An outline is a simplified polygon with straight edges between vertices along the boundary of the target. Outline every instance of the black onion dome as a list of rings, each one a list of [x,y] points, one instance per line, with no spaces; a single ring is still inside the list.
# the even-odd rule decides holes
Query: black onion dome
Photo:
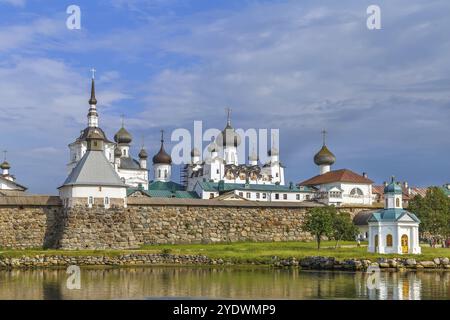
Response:
[[[162,145],[159,151],[153,158],[153,164],[171,164],[172,162],[171,156],[165,151],[163,146]]]
[[[6,170],[4,169],[9,170],[11,168],[10,164],[6,161],[4,161],[4,162],[0,164],[0,168],[3,170]]]
[[[323,145],[323,146],[319,152],[314,156],[314,161],[316,165],[331,165],[335,163],[336,159],[335,155],[325,146],[327,145]]]
[[[115,142],[121,144],[127,144],[131,143],[132,139],[132,137],[130,133],[123,127],[121,127],[119,131],[115,134],[114,139]]]
[[[228,146],[232,146],[236,147],[240,145],[241,143],[241,138],[236,132],[229,122],[224,130],[218,135],[216,139],[216,143],[224,147]]]
[[[194,147],[191,152],[191,157],[199,157],[200,155],[200,150],[199,152],[198,148]]]
[[[142,148],[139,153],[138,155],[140,159],[147,159],[148,157],[147,151],[143,148]]]

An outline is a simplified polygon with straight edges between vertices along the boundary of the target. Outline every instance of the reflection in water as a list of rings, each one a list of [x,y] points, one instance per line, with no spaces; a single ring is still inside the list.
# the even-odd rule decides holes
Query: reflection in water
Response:
[[[0,271],[0,299],[134,299],[176,297],[253,299],[398,299],[404,300],[425,299],[450,299],[450,272],[382,272],[379,289],[369,290],[366,285],[368,274],[361,272],[324,272],[302,271],[291,269],[247,268],[166,267],[139,267],[135,268],[109,268],[81,269],[81,290],[69,290],[66,286],[67,275],[64,269]]]

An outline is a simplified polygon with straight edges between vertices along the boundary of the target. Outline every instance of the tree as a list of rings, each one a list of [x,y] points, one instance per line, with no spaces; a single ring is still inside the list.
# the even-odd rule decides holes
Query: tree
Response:
[[[420,230],[422,237],[427,235],[433,238],[441,238],[445,239],[450,237],[450,200],[440,188],[436,187],[432,187],[427,192],[426,196],[423,198],[417,196],[412,199],[409,204],[408,210],[417,215],[421,221]]]
[[[358,232],[358,228],[354,225],[352,220],[350,214],[346,212],[342,212],[342,213],[334,215],[333,220],[333,229],[332,236],[336,243],[335,248],[337,248],[340,240],[354,240]]]
[[[309,209],[307,212],[304,223],[302,229],[307,232],[311,233],[315,238],[317,242],[317,247],[319,251],[320,248],[321,239],[323,236],[327,236],[331,234],[333,230],[333,222],[336,211],[335,207],[331,206],[325,207],[318,207]]]

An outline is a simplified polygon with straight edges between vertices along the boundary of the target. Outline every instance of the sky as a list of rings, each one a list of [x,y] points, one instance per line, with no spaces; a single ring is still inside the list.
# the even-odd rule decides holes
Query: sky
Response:
[[[133,136],[132,152],[137,155],[143,140],[150,156],[159,150],[159,130],[164,129],[169,134],[179,127],[192,130],[194,120],[202,120],[204,128],[223,128],[226,123],[225,107],[232,108],[232,123],[235,128],[274,128],[280,130],[279,140],[280,159],[286,167],[286,181],[300,182],[319,173],[312,158],[322,145],[321,130],[328,130],[327,144],[337,159],[332,169],[347,168],[359,173],[366,172],[378,185],[395,175],[398,180],[417,186],[441,185],[450,181],[450,2],[446,0],[347,1],[179,0],[112,0],[86,1],[0,0],[0,150],[8,150],[7,159],[18,182],[29,187],[31,193],[55,194],[67,175],[66,165],[69,160],[69,146],[86,126],[91,73],[90,68],[96,68],[96,86],[100,124],[110,139],[120,127],[123,113],[126,127]],[[367,29],[367,7],[373,3],[381,7],[381,30]],[[81,12],[81,30],[69,30],[66,26],[68,5],[79,5]],[[173,181],[179,181],[178,169],[174,168]],[[176,142],[166,141],[169,150]]]

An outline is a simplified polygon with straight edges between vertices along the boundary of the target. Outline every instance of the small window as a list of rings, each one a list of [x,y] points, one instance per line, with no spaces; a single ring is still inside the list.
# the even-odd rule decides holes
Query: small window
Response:
[[[104,200],[105,207],[107,205],[109,205],[110,201],[109,202],[109,197],[105,197]]]
[[[396,198],[396,207],[400,207],[400,199],[398,198]]]
[[[219,174],[219,169],[218,170],[217,168],[216,173]]]
[[[166,170],[164,170],[164,178],[167,178],[168,174],[168,171]]]
[[[280,199],[278,198],[280,198],[278,193],[275,194],[275,199],[278,200]]]
[[[267,198],[267,194],[266,193],[262,193],[262,198],[265,199]]]
[[[91,196],[89,196],[88,200],[88,204],[91,205],[93,205],[94,201],[93,197]]]
[[[161,178],[161,171],[162,170],[158,169],[158,177]]]
[[[210,193],[209,198],[209,199],[213,199],[215,195],[213,194],[215,193]]]
[[[300,200],[300,194],[296,194],[296,200]]]
[[[239,192],[239,196],[243,197],[243,192]]]
[[[391,234],[388,234],[386,237],[386,246],[388,247],[392,247],[393,245],[393,238]]]
[[[286,200],[287,200],[287,194],[283,194],[283,199]]]
[[[279,174],[277,172],[276,175],[277,179],[279,176]]]
[[[250,199],[251,197],[251,193],[249,192],[246,193],[246,198]]]
[[[102,187],[100,185],[98,188],[99,192],[103,191],[102,190]]]
[[[256,199],[260,199],[260,193],[256,193]]]
[[[310,200],[310,195],[306,195],[306,200]]]

